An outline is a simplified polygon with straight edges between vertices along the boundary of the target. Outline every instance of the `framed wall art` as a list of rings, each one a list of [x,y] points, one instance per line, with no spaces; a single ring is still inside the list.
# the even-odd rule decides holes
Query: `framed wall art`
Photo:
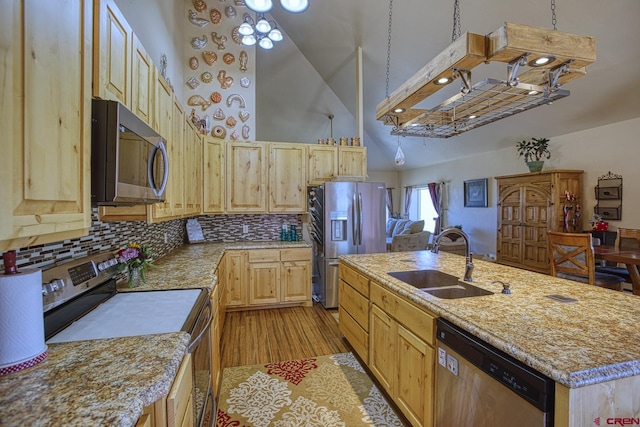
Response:
[[[488,178],[483,179],[479,179],[471,180],[464,181],[464,207],[488,207],[487,198],[487,186]]]

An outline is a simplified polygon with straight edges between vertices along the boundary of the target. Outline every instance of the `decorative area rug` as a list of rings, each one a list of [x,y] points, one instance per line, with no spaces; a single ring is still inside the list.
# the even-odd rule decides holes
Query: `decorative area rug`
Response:
[[[320,427],[357,426],[403,426],[401,422],[351,352],[269,364],[228,368],[223,372],[216,427],[236,426],[257,427],[271,426],[280,427],[316,426]]]

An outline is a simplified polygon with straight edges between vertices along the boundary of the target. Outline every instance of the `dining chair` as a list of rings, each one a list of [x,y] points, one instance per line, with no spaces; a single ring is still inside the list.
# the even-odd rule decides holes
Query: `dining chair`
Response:
[[[617,234],[615,242],[615,247],[622,249],[640,249],[640,229],[625,228],[619,227],[617,230]],[[596,266],[596,271],[602,273],[613,274],[621,277],[625,282],[630,283],[632,282],[627,268],[622,264],[618,265],[614,265]]]
[[[565,233],[548,231],[548,243],[551,268],[551,275],[579,282],[621,291],[624,280],[621,277],[611,274],[596,272],[595,265],[595,260],[592,242],[592,237],[590,233]]]

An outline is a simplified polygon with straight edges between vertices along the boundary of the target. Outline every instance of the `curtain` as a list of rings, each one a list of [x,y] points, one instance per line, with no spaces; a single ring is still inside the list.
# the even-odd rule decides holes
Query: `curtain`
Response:
[[[434,208],[439,216],[435,221],[434,234],[439,234],[441,230],[442,222],[442,183],[430,183],[426,186],[428,186],[429,191]]]
[[[413,187],[405,187],[405,196],[404,213],[404,217],[405,219],[409,219],[409,211],[411,204],[411,198],[413,190]]]
[[[386,205],[388,213],[388,217],[391,218],[393,214],[393,209],[392,192],[393,188],[386,188]]]

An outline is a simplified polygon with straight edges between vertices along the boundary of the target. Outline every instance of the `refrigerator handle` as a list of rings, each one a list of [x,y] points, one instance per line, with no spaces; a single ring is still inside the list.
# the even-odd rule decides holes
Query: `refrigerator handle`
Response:
[[[358,233],[359,245],[362,245],[362,239],[363,219],[362,196],[362,194],[358,193],[358,211],[359,215],[358,228],[359,229]]]
[[[352,218],[351,217],[352,232],[353,240],[353,244],[356,245],[358,244],[358,231],[359,231],[357,223],[358,218],[357,215],[357,198],[356,193],[353,193],[352,199],[353,199],[351,214]]]

